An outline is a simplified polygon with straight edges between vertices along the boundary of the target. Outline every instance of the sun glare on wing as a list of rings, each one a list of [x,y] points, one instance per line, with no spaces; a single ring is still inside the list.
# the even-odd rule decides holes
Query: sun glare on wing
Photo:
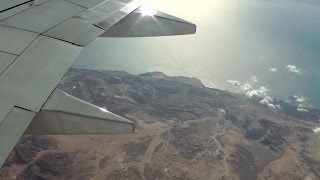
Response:
[[[140,8],[140,10],[142,14],[142,15],[147,16],[154,16],[156,14],[156,10],[155,10],[151,8],[150,7],[149,5],[145,4],[143,4]]]
[[[109,112],[107,109],[103,108],[98,108],[102,111],[105,112]]]

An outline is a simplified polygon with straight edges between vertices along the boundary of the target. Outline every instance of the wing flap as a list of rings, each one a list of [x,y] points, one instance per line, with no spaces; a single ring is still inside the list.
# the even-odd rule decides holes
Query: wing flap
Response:
[[[5,119],[0,125],[0,142],[1,146],[0,151],[0,167],[1,167],[7,158],[26,129],[35,116],[37,114],[36,113],[22,109],[15,107],[14,107]]]
[[[19,55],[30,45],[39,34],[14,28],[2,26],[0,24],[0,50],[4,52],[7,52],[12,54]]]
[[[105,31],[81,19],[77,18],[72,18],[58,26],[50,30],[44,34],[44,35],[55,38],[64,40],[78,45],[84,47],[94,40],[101,34]]]
[[[98,107],[87,102],[71,96],[60,90],[56,89],[51,95],[45,104],[42,109],[37,115],[28,128],[26,134],[34,134],[38,135],[47,134],[53,135],[80,134],[99,134],[122,133],[134,133],[134,124],[130,121],[122,117],[117,115],[110,112],[105,109]]]
[[[15,55],[3,52],[0,51],[0,77],[2,74],[7,68],[16,58],[17,56]]]

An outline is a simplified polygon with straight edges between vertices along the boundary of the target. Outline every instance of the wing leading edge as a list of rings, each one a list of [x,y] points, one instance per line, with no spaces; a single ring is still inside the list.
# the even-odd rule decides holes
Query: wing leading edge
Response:
[[[195,25],[188,22],[163,13],[157,12],[152,19],[145,17],[139,9],[141,5],[140,1],[132,0],[2,0],[0,4],[0,112],[0,165],[1,167],[19,139],[24,133],[33,134],[97,134],[120,133],[134,133],[134,125],[131,121],[86,102],[71,96],[58,89],[55,89],[60,80],[83,48],[98,37],[134,37],[191,34],[195,33]],[[136,33],[142,26],[151,27]],[[137,22],[141,18],[145,20],[137,26]],[[155,26],[153,21],[160,22],[160,26]]]

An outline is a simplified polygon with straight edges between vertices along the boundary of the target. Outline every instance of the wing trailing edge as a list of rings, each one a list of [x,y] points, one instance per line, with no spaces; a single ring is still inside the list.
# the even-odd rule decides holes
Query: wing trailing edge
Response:
[[[36,116],[28,128],[25,134],[39,135],[63,135],[96,134],[107,134],[130,133],[134,133],[134,123],[122,117],[112,113],[104,109],[69,95],[61,90],[55,89],[41,110]]]

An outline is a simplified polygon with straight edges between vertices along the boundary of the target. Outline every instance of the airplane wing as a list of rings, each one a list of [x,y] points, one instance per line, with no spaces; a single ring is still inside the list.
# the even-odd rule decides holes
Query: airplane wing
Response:
[[[134,133],[134,124],[130,121],[101,108],[71,96],[55,87],[83,48],[98,37],[133,37],[167,35],[193,34],[196,30],[195,25],[188,22],[160,12],[154,15],[146,14],[141,9],[141,2],[134,0],[0,0],[0,148],[0,165],[1,167],[19,139],[24,133],[31,134],[95,134],[118,133]]]

